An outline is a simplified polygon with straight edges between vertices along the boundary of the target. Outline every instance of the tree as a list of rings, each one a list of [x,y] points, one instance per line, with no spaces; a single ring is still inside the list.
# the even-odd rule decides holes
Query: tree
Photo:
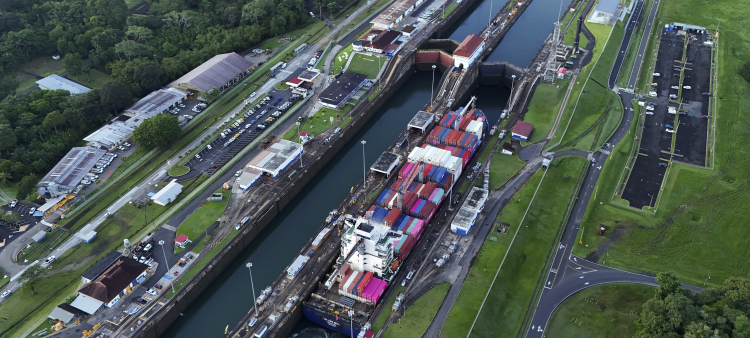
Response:
[[[126,34],[134,40],[139,43],[143,43],[149,40],[153,37],[153,33],[151,29],[145,27],[139,26],[129,26]]]
[[[220,91],[216,88],[212,88],[212,89],[204,93],[203,97],[205,98],[208,103],[210,103],[214,101],[221,95]]]
[[[17,195],[16,193],[17,199],[22,200],[27,199],[34,191],[37,182],[36,177],[32,174],[33,175],[28,175],[22,178],[18,186]]]
[[[0,152],[13,150],[15,148],[17,140],[16,136],[13,130],[9,124],[0,124],[0,135],[3,135],[0,138]]]
[[[56,134],[59,134],[57,127],[65,123],[65,119],[63,115],[58,111],[53,111],[48,114],[45,118],[42,124],[44,128],[49,129],[54,129]]]
[[[0,220],[1,220],[7,223],[14,223],[22,220],[23,219],[18,213],[12,212],[4,212],[0,213]]]
[[[181,129],[177,121],[177,117],[165,114],[161,114],[146,120],[133,131],[133,141],[143,147],[150,147],[166,145],[175,140],[181,135]]]
[[[0,184],[5,185],[7,184],[10,179],[12,179],[12,175],[11,175],[7,172],[0,172]]]
[[[327,7],[331,13],[338,13],[340,9],[338,4],[335,2],[330,2]]]
[[[101,106],[106,110],[110,111],[115,114],[132,103],[132,94],[127,86],[120,82],[115,81],[111,81],[104,84],[99,92]]]
[[[114,48],[116,53],[124,55],[129,61],[136,57],[146,55],[150,53],[152,49],[150,46],[144,45],[134,41],[130,40],[124,40],[116,44]]]
[[[31,280],[24,282],[20,288],[22,292],[27,294],[34,295],[35,293],[36,280]]]
[[[83,61],[80,54],[76,53],[67,53],[63,59],[65,63],[67,71],[74,75],[78,75],[78,74],[82,73],[83,69],[82,65]]]

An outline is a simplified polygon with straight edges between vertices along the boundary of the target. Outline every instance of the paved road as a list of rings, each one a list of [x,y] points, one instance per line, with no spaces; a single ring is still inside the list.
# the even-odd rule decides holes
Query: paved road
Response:
[[[640,275],[606,267],[583,259],[572,254],[572,250],[577,238],[580,225],[592,194],[596,194],[596,185],[603,166],[612,150],[627,134],[633,120],[633,110],[632,101],[636,96],[626,92],[619,92],[624,108],[623,119],[616,131],[600,151],[593,153],[591,165],[587,172],[572,213],[569,219],[551,269],[547,277],[546,283],[527,332],[526,337],[542,337],[549,319],[557,306],[570,296],[585,288],[600,284],[621,282],[654,285],[658,284],[653,276]],[[656,0],[649,15],[644,36],[641,40],[634,66],[631,72],[628,89],[633,88],[636,81],[648,39],[648,33],[655,17],[658,6],[658,0]],[[614,89],[614,81],[624,58],[620,56],[625,54],[638,16],[633,14],[627,26],[631,32],[626,32],[625,41],[621,44],[620,51],[610,74],[609,85]],[[693,290],[700,290],[691,286],[685,286]],[[635,7],[642,7],[642,3]]]
[[[644,33],[641,38],[639,47],[634,64],[633,69],[632,67],[630,78],[626,89],[632,92],[636,89],[635,88],[636,82],[643,62],[643,58],[647,47],[647,44],[655,18],[659,4],[659,0],[654,0],[644,31]]]
[[[629,20],[628,21],[625,26],[625,31],[623,39],[621,43],[620,49],[610,74],[608,81],[609,88],[615,88],[616,82],[624,57],[626,56],[628,47],[630,43],[631,37],[637,25],[643,5],[643,0],[640,0],[635,6]],[[643,34],[647,38],[649,34]],[[642,56],[642,53],[638,54]]]

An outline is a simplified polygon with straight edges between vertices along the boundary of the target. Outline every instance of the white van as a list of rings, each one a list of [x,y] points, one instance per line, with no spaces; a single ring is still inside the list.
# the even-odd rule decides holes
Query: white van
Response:
[[[287,63],[283,63],[281,67],[283,69],[285,69],[287,65]]]

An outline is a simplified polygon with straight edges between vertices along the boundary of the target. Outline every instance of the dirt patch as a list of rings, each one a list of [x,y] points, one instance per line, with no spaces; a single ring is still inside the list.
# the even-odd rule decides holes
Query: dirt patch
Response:
[[[595,250],[589,253],[584,259],[594,262],[598,262],[599,258],[608,251],[612,244],[622,238],[625,233],[625,227],[622,225],[618,225],[612,230],[612,233],[607,240],[607,241],[598,246]]]

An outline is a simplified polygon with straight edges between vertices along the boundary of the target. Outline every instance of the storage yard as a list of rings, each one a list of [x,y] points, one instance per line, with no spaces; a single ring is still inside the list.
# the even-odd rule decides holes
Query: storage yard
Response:
[[[646,207],[651,208],[657,203],[661,187],[671,161],[678,161],[699,166],[706,166],[712,144],[707,142],[712,113],[710,108],[711,92],[712,46],[711,35],[702,28],[687,26],[675,23],[664,28],[660,35],[655,67],[652,74],[648,74],[652,79],[648,97],[643,98],[642,114],[643,128],[638,154],[621,197],[630,202],[630,206],[639,209]]]

